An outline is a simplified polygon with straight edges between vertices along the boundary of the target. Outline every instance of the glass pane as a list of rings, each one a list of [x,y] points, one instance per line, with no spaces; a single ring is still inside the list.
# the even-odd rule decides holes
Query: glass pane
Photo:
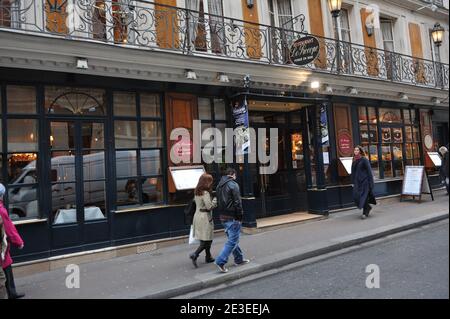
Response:
[[[406,150],[406,158],[408,159],[412,159],[413,157],[413,149],[412,144],[407,143],[405,146]]]
[[[214,137],[213,137],[212,133],[206,132],[206,130],[212,127],[212,124],[208,123],[202,123],[201,126],[201,135],[202,141],[201,145],[202,147],[209,143],[209,142],[213,140]]]
[[[359,123],[367,123],[368,121],[367,113],[366,111],[366,107],[359,107],[358,109],[359,119]]]
[[[76,177],[75,168],[75,157],[71,151],[60,151],[56,152],[51,152],[51,170],[50,174],[52,183],[59,182],[71,182],[75,181]]]
[[[141,174],[144,175],[158,175],[162,174],[161,167],[161,157],[160,150],[141,150]]]
[[[371,125],[369,126],[370,130],[369,132],[370,138],[370,142],[373,143],[378,143],[378,135],[377,126],[375,125]]]
[[[77,221],[76,210],[76,190],[75,183],[56,183],[52,185],[52,214],[54,217],[54,224],[73,223]]]
[[[8,187],[9,211],[12,219],[27,218],[38,218],[39,211],[38,206],[38,201],[37,194],[38,184],[33,184],[29,185],[25,185],[17,187]]]
[[[7,161],[8,177],[8,182],[13,185],[18,184],[31,184],[37,182],[36,164],[37,160],[37,153],[15,153],[13,154],[8,154]]]
[[[369,158],[371,165],[374,177],[377,178],[379,178],[379,172],[378,153],[378,147],[375,145],[371,145],[369,148],[369,154],[370,152]]]
[[[162,124],[161,122],[149,121],[142,121],[141,124],[142,143],[142,147],[147,148],[157,147],[161,147],[163,146],[162,137]]]
[[[406,165],[411,166],[415,165],[413,160],[406,160]]]
[[[368,143],[369,141],[369,135],[368,128],[366,124],[362,125],[360,125],[360,135],[361,143]]]
[[[373,107],[369,107],[368,110],[368,116],[369,122],[373,124],[377,124],[377,122],[376,109]]]
[[[163,201],[163,179],[161,178],[156,178],[152,177],[154,178],[144,178],[141,180],[142,184],[142,200],[144,204],[149,203],[159,203]]]
[[[212,120],[211,107],[210,99],[208,98],[198,98],[198,107],[199,119],[202,120]]]
[[[393,128],[393,142],[398,143],[403,143],[403,136],[402,129],[400,128]]]
[[[404,139],[408,142],[412,142],[413,141],[413,137],[412,128],[411,126],[405,126],[406,139]]]
[[[85,149],[104,149],[104,125],[101,123],[82,123],[82,147]]]
[[[144,117],[161,117],[160,104],[160,96],[155,94],[141,93],[140,96],[141,116]]]
[[[382,142],[387,143],[391,142],[392,141],[391,136],[391,129],[389,128],[382,128]]]
[[[106,215],[106,188],[105,181],[89,181],[84,183],[84,217],[85,221],[104,219]]]
[[[403,110],[403,112],[404,120],[405,124],[413,124],[411,123],[410,110]]]
[[[83,88],[63,87],[49,86],[45,88],[45,102],[46,112],[50,114],[80,115],[99,116],[106,115],[105,96],[105,91],[91,88]]]
[[[116,183],[117,191],[117,206],[122,206],[138,204],[139,202],[138,191],[136,181],[136,179],[126,179],[122,180],[117,180],[117,185]]]
[[[75,127],[73,122],[51,122],[50,127],[51,125],[50,145],[52,149],[59,149],[66,150],[75,148]]]
[[[114,110],[114,116],[127,116],[136,117],[136,96],[134,93],[118,92],[114,92],[113,98]]]
[[[101,151],[84,151],[82,161],[83,159],[83,177],[85,181],[104,179],[105,177],[105,152]]]
[[[134,151],[116,151],[116,175],[118,178],[123,177],[137,176],[137,156],[136,151],[132,150]]]
[[[38,141],[37,124],[37,120],[29,119],[7,119],[8,131],[8,151],[11,152],[27,151],[30,152],[38,150]]]
[[[7,86],[7,113],[36,114],[36,92],[34,87],[18,86]]]
[[[403,159],[402,146],[399,144],[394,144],[393,147],[394,165],[395,171],[395,175],[398,176],[402,176],[403,174]]]
[[[401,121],[401,114],[399,109],[392,109],[384,108],[380,108],[379,110],[380,122],[391,123],[400,123]]]
[[[384,171],[384,176],[387,177],[393,177],[393,171],[392,164],[391,160],[392,160],[391,150],[389,145],[383,145],[382,148],[382,163]]]
[[[134,121],[114,121],[115,133],[115,142],[116,148],[137,148],[137,123]]]
[[[419,142],[420,140],[420,135],[419,128],[417,127],[413,127],[413,138],[415,142]]]
[[[0,152],[4,151],[3,150],[2,137],[3,132],[2,127],[1,117],[0,119]],[[1,112],[0,110],[0,115],[1,113]],[[1,95],[0,98],[1,100]],[[0,108],[1,109],[1,106]]]
[[[413,144],[412,145],[413,149],[413,153],[414,159],[416,159],[420,158],[420,153],[419,144],[415,143]]]
[[[215,120],[226,120],[226,108],[225,101],[222,99],[214,99],[214,104]]]

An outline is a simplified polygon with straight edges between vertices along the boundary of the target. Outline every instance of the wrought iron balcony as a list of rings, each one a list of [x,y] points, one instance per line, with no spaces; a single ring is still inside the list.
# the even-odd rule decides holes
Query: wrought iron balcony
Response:
[[[299,31],[294,31],[186,9],[161,5],[146,1],[114,0],[0,0],[0,30],[20,30],[29,34],[43,33],[71,40],[86,40],[112,43],[121,46],[163,50],[168,50],[182,54],[213,56],[276,65],[288,65],[320,72],[373,79],[448,90],[449,86],[449,65],[347,42],[316,36],[320,44],[319,57],[313,62],[303,66],[295,66],[290,59],[290,46],[297,39],[306,35],[301,16]]]

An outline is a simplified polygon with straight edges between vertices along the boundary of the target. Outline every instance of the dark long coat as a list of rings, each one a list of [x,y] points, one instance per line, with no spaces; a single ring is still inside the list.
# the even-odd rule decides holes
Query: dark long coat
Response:
[[[363,208],[367,200],[372,204],[376,204],[375,198],[373,194],[374,180],[369,160],[364,157],[354,161],[352,165],[352,173],[351,178],[353,186],[353,198],[356,205],[359,209]]]

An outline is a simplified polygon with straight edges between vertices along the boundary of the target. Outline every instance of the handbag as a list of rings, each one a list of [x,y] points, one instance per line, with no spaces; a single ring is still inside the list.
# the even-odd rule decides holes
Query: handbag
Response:
[[[199,243],[199,239],[198,241],[194,236],[194,234],[193,225],[191,225],[189,237],[189,243],[190,245],[194,244],[198,244]]]

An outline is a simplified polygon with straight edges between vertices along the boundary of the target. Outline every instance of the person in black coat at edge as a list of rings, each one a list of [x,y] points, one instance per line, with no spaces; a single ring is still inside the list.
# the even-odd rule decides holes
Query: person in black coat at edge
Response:
[[[364,219],[367,218],[372,208],[369,204],[376,204],[375,198],[373,194],[374,182],[373,174],[371,168],[370,162],[365,156],[365,152],[361,146],[356,146],[354,149],[354,154],[351,173],[351,178],[353,186],[353,198],[356,205],[359,209],[363,209],[363,213],[360,218]]]

